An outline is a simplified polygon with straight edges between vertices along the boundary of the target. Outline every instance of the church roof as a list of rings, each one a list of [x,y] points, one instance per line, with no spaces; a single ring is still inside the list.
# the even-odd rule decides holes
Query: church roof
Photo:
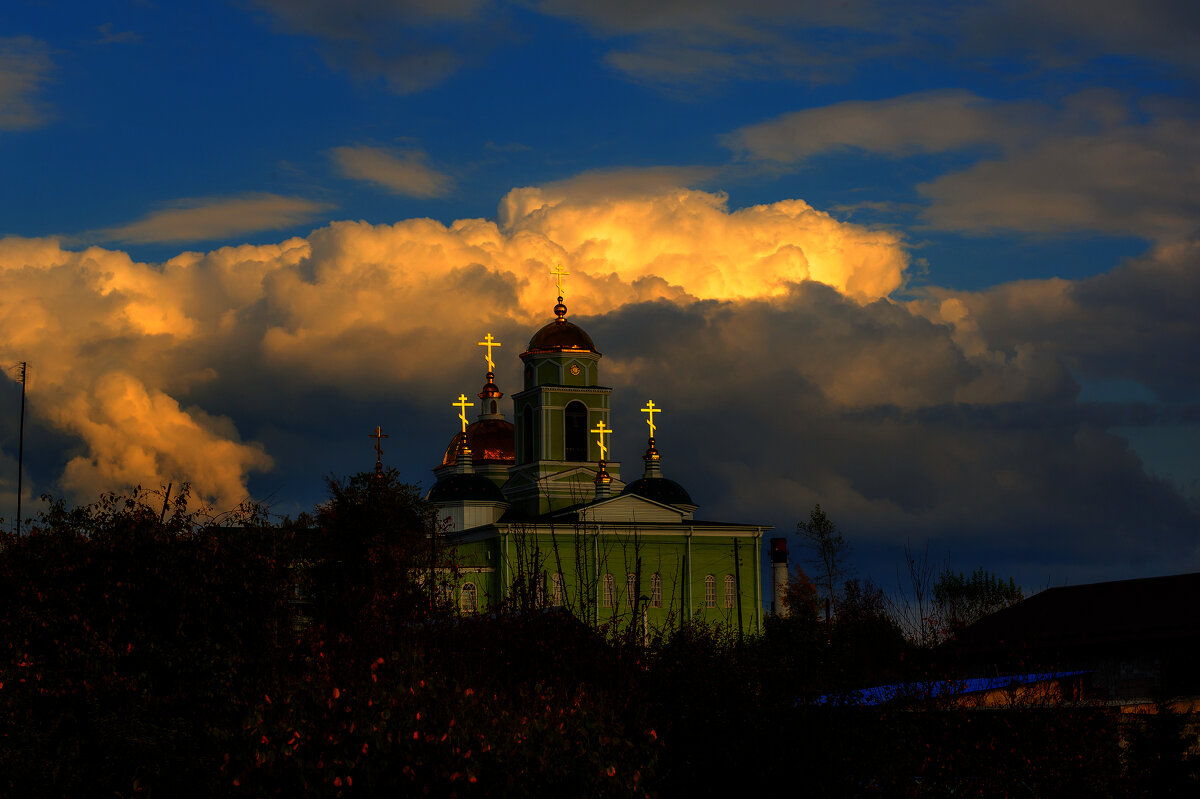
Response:
[[[492,481],[481,474],[466,473],[447,475],[439,479],[430,490],[426,500],[432,503],[442,503],[456,501],[484,501],[504,503],[506,500],[500,488]]]
[[[633,494],[668,505],[695,505],[686,490],[678,483],[667,478],[657,477],[644,477],[627,484],[621,494]]]
[[[567,350],[598,352],[590,336],[581,328],[565,319],[567,308],[561,301],[553,308],[557,318],[537,331],[530,340],[526,354]]]
[[[474,463],[492,463],[511,464],[515,463],[515,436],[513,424],[503,419],[480,419],[469,424],[465,433],[468,446],[474,454]],[[447,447],[440,466],[450,466],[455,464],[460,442],[464,434],[460,432],[456,434]]]
[[[527,351],[531,353],[564,350],[582,350],[596,352],[595,346],[589,335],[580,327],[563,319],[559,319],[546,325],[534,334],[529,343]]]

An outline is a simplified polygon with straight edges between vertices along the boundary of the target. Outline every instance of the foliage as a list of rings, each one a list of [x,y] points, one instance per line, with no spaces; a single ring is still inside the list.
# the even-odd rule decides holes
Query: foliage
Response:
[[[820,599],[826,603],[826,622],[831,617],[831,606],[836,605],[838,586],[849,573],[848,557],[851,547],[817,503],[811,512],[809,520],[797,522],[797,531],[806,547],[811,551],[810,562],[815,568],[815,581]]]
[[[415,491],[390,474],[377,483],[369,474],[330,484],[330,499],[309,520],[275,525],[254,507],[220,519],[188,508],[186,491],[162,508],[161,495],[139,492],[76,509],[54,502],[27,536],[4,535],[0,550],[0,790],[5,795],[114,796],[590,795],[603,796],[706,794],[727,783],[754,795],[789,784],[802,772],[809,794],[850,796],[1191,795],[1196,789],[1195,721],[1164,706],[1152,717],[1128,718],[1108,707],[1020,705],[985,712],[934,701],[873,706],[840,700],[863,686],[931,678],[902,635],[878,585],[853,579],[839,583],[837,616],[821,622],[813,584],[799,571],[788,594],[789,616],[768,616],[764,635],[741,640],[726,628],[693,623],[651,638],[605,634],[561,610],[545,609],[532,582],[530,603],[486,615],[452,616],[431,602],[430,566],[445,562],[427,537],[429,518]],[[298,583],[320,600],[313,623],[296,629],[287,621]]]
[[[380,474],[364,471],[345,480],[328,479],[329,499],[315,510],[315,531],[304,533],[312,537],[308,548],[311,565],[308,576],[320,619],[333,631],[352,637],[372,629],[387,630],[398,623],[423,617],[437,604],[437,567],[444,565],[445,552],[438,552],[433,515],[423,502],[416,487],[403,483],[397,470],[389,467]]]
[[[1024,597],[1023,591],[1011,577],[1006,582],[980,566],[968,578],[960,572],[956,574],[949,570],[943,571],[934,587],[934,596],[943,622],[952,632],[972,624],[985,616],[1021,601]]]
[[[125,498],[107,494],[93,505],[71,509],[54,501],[26,536],[4,536],[0,567],[0,676],[4,712],[0,719],[0,769],[11,792],[34,795],[77,794],[85,784],[97,793],[132,792],[135,785],[155,783],[168,793],[184,793],[215,757],[229,731],[237,727],[245,703],[271,683],[278,660],[278,633],[285,628],[286,544],[278,530],[260,527],[216,528],[202,511],[188,512],[186,487],[171,504],[159,511],[155,494],[137,491]],[[262,517],[252,513],[237,520],[256,524]]]
[[[837,677],[831,681],[836,690],[845,690],[881,682],[891,682],[904,677],[903,665],[909,646],[901,630],[888,611],[888,603],[882,590],[870,580],[851,579],[844,583],[838,607],[838,614],[833,625],[829,642],[831,666]]]

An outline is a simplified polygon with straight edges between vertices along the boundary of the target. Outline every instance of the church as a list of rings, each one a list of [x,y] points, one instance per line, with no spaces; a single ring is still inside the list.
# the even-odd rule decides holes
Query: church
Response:
[[[682,485],[664,475],[663,460],[654,437],[657,407],[651,400],[642,408],[649,430],[641,477],[624,483],[620,464],[607,459],[612,432],[609,401],[612,389],[601,384],[600,354],[588,333],[565,317],[561,265],[556,271],[559,295],[552,320],[534,333],[521,356],[524,377],[522,389],[512,396],[513,422],[505,418],[491,350],[500,346],[489,333],[478,345],[485,348],[487,370],[475,421],[468,420],[467,410],[475,405],[463,393],[452,406],[459,409],[460,428],[445,450],[426,500],[438,511],[439,539],[457,568],[444,596],[464,613],[482,612],[501,603],[523,607],[562,607],[598,629],[631,630],[645,637],[698,620],[744,634],[762,630],[761,545],[765,526],[707,521],[696,518],[697,504]]]

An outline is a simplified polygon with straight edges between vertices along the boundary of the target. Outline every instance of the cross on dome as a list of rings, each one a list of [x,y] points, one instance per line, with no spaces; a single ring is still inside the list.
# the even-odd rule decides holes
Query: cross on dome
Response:
[[[494,340],[492,334],[488,333],[481,342],[477,342],[477,345],[487,348],[485,357],[489,373],[495,373],[495,366],[491,352],[493,348],[502,346],[500,342]]]
[[[599,420],[595,428],[591,432],[598,434],[598,443],[600,451],[600,457],[602,462],[606,459],[607,449],[605,442],[605,436],[611,434],[612,430],[606,427],[603,420]]]
[[[468,424],[468,420],[465,413],[466,408],[475,406],[473,405],[475,404],[467,400],[465,394],[461,394],[457,402],[452,403],[452,407],[457,407],[461,409],[458,418],[460,419],[462,426],[462,431],[465,435]]]
[[[382,453],[381,440],[390,437],[381,431],[381,426],[377,425],[374,432],[367,437],[375,439],[374,448],[377,456],[376,467],[376,474],[382,473]]]
[[[649,434],[652,439],[654,437],[655,429],[655,425],[653,419],[654,414],[662,412],[661,408],[655,406],[652,400],[648,400],[647,406],[641,409],[640,410],[648,415],[647,423],[649,426]]]
[[[563,277],[570,274],[564,270],[562,264],[560,263],[556,265],[555,270],[551,270],[551,274],[556,276],[556,287],[561,303],[561,298],[565,295],[562,280]]]

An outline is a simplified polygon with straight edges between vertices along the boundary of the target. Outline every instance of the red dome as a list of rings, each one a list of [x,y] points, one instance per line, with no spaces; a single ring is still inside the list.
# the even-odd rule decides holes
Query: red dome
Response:
[[[509,464],[515,464],[515,436],[513,424],[503,419],[482,419],[469,424],[466,431],[467,443],[472,452],[474,462]],[[445,452],[441,466],[455,465],[457,451],[463,434],[459,433],[451,441]]]

